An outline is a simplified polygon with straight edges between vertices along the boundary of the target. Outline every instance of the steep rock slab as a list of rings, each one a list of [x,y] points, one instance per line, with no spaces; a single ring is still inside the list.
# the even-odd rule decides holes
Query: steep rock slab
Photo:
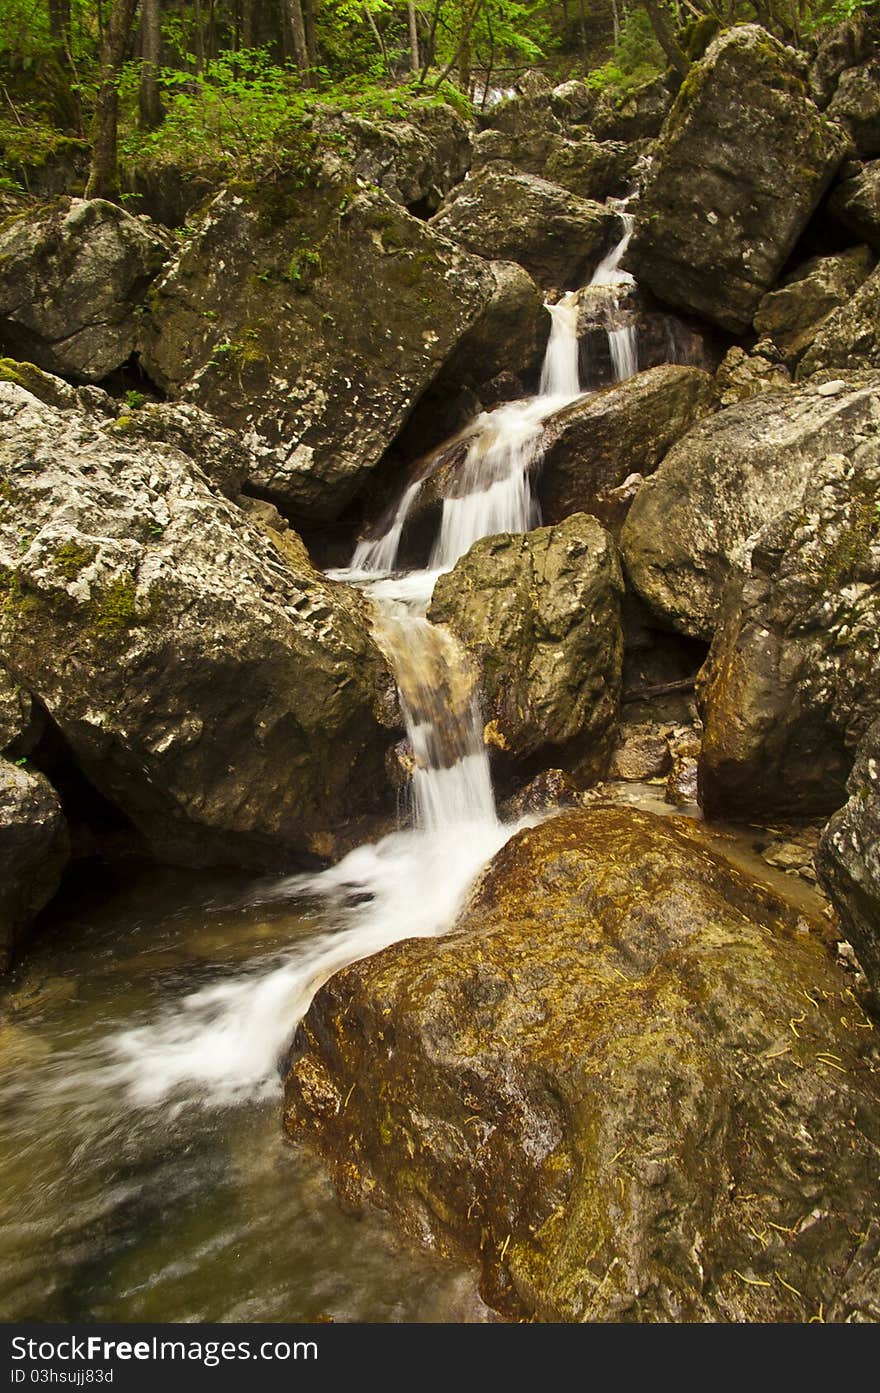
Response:
[[[615,545],[594,518],[579,514],[558,525],[518,535],[504,534],[477,542],[449,573],[438,578],[429,615],[433,622],[448,624],[476,659],[480,673],[488,735],[505,760],[522,770],[562,763],[584,780],[601,776],[608,765],[620,697],[623,642],[620,615],[623,585]]]
[[[109,202],[64,198],[10,220],[0,231],[0,343],[12,356],[28,358],[44,369],[88,382],[99,381],[126,361],[134,350],[140,330],[140,311],[149,286],[170,255],[170,241],[146,220],[135,218]]]
[[[310,168],[297,179],[292,174],[263,186],[233,185],[213,201],[199,230],[155,289],[151,324],[142,357],[149,374],[172,395],[185,397],[244,434],[258,458],[250,481],[277,505],[313,522],[333,519],[353,498],[402,426],[413,406],[492,297],[496,283],[489,268],[451,245],[380,192],[356,196],[346,179]]]
[[[772,286],[843,156],[847,141],[840,130],[828,123],[810,100],[791,53],[755,24],[729,30],[717,38],[683,84],[658,142],[641,201],[629,260],[639,278],[666,302],[702,315],[736,334],[747,330],[762,295]]]
[[[538,487],[544,521],[555,524],[574,512],[590,512],[604,518],[609,491],[619,487],[633,474],[651,475],[672,445],[714,407],[715,395],[712,377],[701,369],[672,365],[650,369],[561,410],[547,422],[546,447]]]
[[[710,833],[683,818],[663,819],[631,809],[595,809],[564,814],[518,835],[495,857],[453,931],[441,939],[407,941],[336,974],[319,992],[297,1036],[286,1091],[286,1127],[292,1136],[316,1142],[348,1202],[375,1202],[398,1215],[412,1234],[466,1249],[482,1267],[484,1297],[510,1315],[550,1321],[806,1321],[846,1286],[862,1237],[878,1211],[878,1085],[870,1067],[877,1036],[852,999],[847,980],[795,909],[717,856]]]
[[[825,323],[798,365],[797,377],[803,379],[823,370],[829,370],[847,373],[855,369],[869,367],[880,368],[880,267],[859,288],[848,303],[835,312]]]
[[[872,725],[861,742],[848,784],[849,799],[842,809],[833,816],[823,833],[815,860],[818,875],[840,918],[844,933],[856,950],[861,965],[876,995],[880,996],[880,724],[880,720]]]
[[[68,856],[69,847],[67,827],[57,795],[43,775],[0,758],[0,972],[8,967],[15,947],[26,932],[32,920],[57,891]]]
[[[761,336],[770,339],[784,361],[791,366],[812,345],[818,332],[834,312],[848,303],[873,270],[875,259],[869,247],[861,246],[833,256],[821,256],[810,259],[785,280],[782,286],[763,297],[754,318],[754,330]]]
[[[797,816],[827,813],[841,805],[856,746],[880,708],[880,381],[875,380],[868,415],[851,416],[847,454],[832,451],[815,461],[805,493],[753,538],[750,558],[732,579],[721,622],[701,680],[700,702],[705,726],[700,772],[701,799],[708,811]]]
[[[328,828],[381,805],[393,686],[351,592],[314,572],[297,549],[281,549],[216,492],[194,462],[175,447],[137,439],[131,444],[74,411],[55,411],[13,384],[0,384],[2,496],[0,512],[0,647],[12,678],[40,699],[64,736],[74,759],[94,787],[128,816],[163,859],[184,864],[284,865],[321,847]]]
[[[870,244],[876,251],[880,251],[880,159],[863,166],[858,173],[842,180],[833,191],[828,202],[829,211],[850,231]]]
[[[630,580],[652,610],[678,631],[695,638],[710,638],[719,620],[722,594],[733,569],[748,552],[749,539],[771,518],[787,511],[802,495],[807,482],[830,455],[855,458],[859,448],[876,430],[879,375],[871,374],[849,384],[806,385],[783,393],[771,393],[744,400],[699,423],[667,456],[655,474],[641,486],[621,533],[621,548]]]
[[[601,205],[580,198],[545,180],[534,176],[500,173],[490,168],[469,179],[453,193],[429,224],[435,231],[460,243],[469,251],[485,258],[518,262],[544,287],[571,288],[583,283],[612,238],[618,220],[615,214]]]

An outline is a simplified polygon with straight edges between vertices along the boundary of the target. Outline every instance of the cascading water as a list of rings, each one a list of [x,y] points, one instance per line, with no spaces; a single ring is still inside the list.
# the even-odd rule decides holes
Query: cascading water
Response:
[[[635,223],[634,216],[627,211],[626,200],[617,203],[616,208],[622,224],[623,232],[620,239],[598,266],[589,283],[589,288],[607,288],[614,292],[626,292],[634,286],[635,282],[631,274],[621,268],[621,263],[632,237]],[[611,324],[606,329],[612,366],[613,380],[620,383],[638,372],[638,340],[636,323],[631,319],[618,326]],[[621,293],[612,293],[611,299],[612,321],[615,312],[620,309]]]

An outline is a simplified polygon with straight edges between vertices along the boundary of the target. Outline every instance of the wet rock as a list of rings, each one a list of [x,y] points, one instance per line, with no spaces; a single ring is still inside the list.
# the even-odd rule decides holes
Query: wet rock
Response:
[[[492,270],[447,243],[379,191],[352,196],[351,184],[336,171],[310,166],[299,174],[280,175],[260,185],[233,184],[213,201],[197,231],[155,289],[151,321],[142,356],[148,373],[169,393],[199,405],[245,437],[257,460],[250,477],[253,487],[288,512],[313,521],[333,519],[358,492],[447,358],[484,310],[496,289]]]
[[[538,774],[523,788],[504,802],[501,808],[501,813],[505,821],[516,821],[526,816],[538,813],[545,813],[548,809],[575,806],[580,802],[580,792],[566,773],[559,769],[548,769]]]
[[[833,312],[847,304],[874,268],[875,260],[868,246],[861,246],[836,255],[815,257],[805,263],[784,281],[780,289],[770,292],[762,300],[754,317],[754,328],[757,334],[770,339],[787,365],[792,366],[806,349],[812,344],[817,333]]]
[[[828,118],[837,122],[850,133],[857,155],[865,159],[880,155],[880,59],[874,57],[868,63],[843,71],[827,111]]]
[[[698,800],[698,774],[701,745],[702,725],[697,723],[699,729],[691,727],[674,732],[669,742],[671,765],[667,778],[664,795],[667,802],[677,807],[696,804]]]
[[[828,204],[829,210],[847,229],[870,244],[876,251],[880,251],[880,159],[861,167],[858,172],[841,181],[833,191]]]
[[[816,858],[816,868],[823,887],[830,897],[839,916],[843,930],[857,952],[861,966],[876,995],[880,998],[880,724],[879,720],[868,729],[860,745],[847,787],[849,798],[842,808],[833,816],[822,834]]]
[[[805,491],[793,491],[786,509],[757,533],[730,584],[716,637],[701,679],[700,699],[705,728],[700,774],[702,800],[707,811],[806,817],[827,813],[840,806],[858,742],[880,711],[880,480],[880,398],[875,381],[867,412],[850,412],[848,437],[814,461]]]
[[[518,261],[540,285],[545,287],[572,288],[584,282],[613,237],[617,222],[616,215],[601,205],[578,197],[544,179],[533,176],[499,173],[490,167],[470,179],[453,192],[430,224],[434,231],[459,243],[472,253],[494,260]]]
[[[652,722],[622,723],[618,736],[618,740],[608,771],[608,778],[626,781],[643,781],[658,778],[666,774],[670,770],[671,758],[667,734],[663,726]]]
[[[549,1321],[703,1321],[806,1320],[848,1288],[863,1234],[877,1214],[876,1159],[880,1135],[875,1034],[854,1002],[845,977],[795,908],[718,857],[708,832],[686,819],[659,818],[633,809],[597,807],[562,815],[516,835],[491,863],[454,929],[443,938],[402,942],[335,975],[319,992],[296,1038],[286,1089],[286,1130],[317,1145],[348,1203],[372,1202],[391,1210],[414,1235],[465,1248],[481,1266],[483,1297],[507,1314]]]
[[[620,617],[621,578],[615,545],[595,520],[579,513],[554,526],[519,535],[504,534],[479,541],[436,586],[429,616],[435,623],[448,624],[477,662],[480,671],[484,714],[502,762],[519,770],[561,764],[583,781],[600,776],[608,764],[620,695],[622,648]]]
[[[817,335],[814,343],[806,352],[798,365],[797,378],[804,379],[824,370],[847,372],[860,367],[880,367],[880,267],[864,282],[848,302],[830,316]]]
[[[632,473],[651,474],[672,445],[715,406],[715,394],[711,376],[700,369],[670,365],[651,369],[564,408],[548,421],[545,436],[545,456],[538,485],[543,517],[552,524],[574,512],[594,512],[604,521],[613,521],[608,493],[620,487]]]
[[[170,254],[170,242],[156,227],[105,201],[63,198],[9,221],[0,230],[0,345],[14,357],[25,358],[52,373],[61,373],[81,381],[98,382],[125,362],[136,347],[145,293]]]
[[[749,352],[737,346],[731,347],[716,371],[716,386],[721,406],[727,406],[767,393],[777,393],[787,388],[791,382],[791,374],[788,368],[778,360],[780,354],[773,344],[766,341],[773,354],[773,358],[756,351]]]
[[[35,917],[57,891],[68,856],[69,846],[67,827],[57,795],[45,777],[35,771],[0,758],[0,972],[8,967],[15,947],[26,932]]]
[[[370,638],[355,593],[327,582],[294,549],[274,544],[232,503],[216,493],[196,463],[176,446],[121,438],[111,422],[101,425],[73,411],[59,412],[9,383],[1,384],[3,501],[0,523],[0,648],[11,677],[45,705],[86,780],[137,827],[160,858],[183,864],[287,865],[312,851],[323,830],[383,806],[385,748],[393,737],[393,682]]]
[[[700,315],[737,334],[747,329],[763,294],[771,288],[845,152],[846,140],[837,128],[827,123],[810,100],[793,54],[755,24],[726,30],[711,44],[704,59],[693,66],[678,95],[661,134],[639,206],[636,232],[628,258],[638,277],[664,301]]]
[[[770,519],[797,505],[807,483],[829,456],[852,459],[876,427],[878,374],[868,374],[862,379],[795,388],[742,401],[695,425],[639,490],[621,533],[621,547],[629,577],[648,607],[679,631],[692,637],[710,638],[718,622],[722,593],[732,571],[749,551],[749,538]]]

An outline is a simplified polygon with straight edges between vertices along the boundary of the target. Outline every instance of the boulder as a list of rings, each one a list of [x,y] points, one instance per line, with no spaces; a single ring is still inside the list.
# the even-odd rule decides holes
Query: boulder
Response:
[[[471,133],[468,125],[448,104],[411,102],[404,120],[371,120],[357,114],[334,108],[319,110],[315,128],[340,147],[340,154],[355,179],[379,188],[396,202],[425,216],[434,211],[451,188],[463,179],[470,166],[472,153]]]
[[[133,444],[139,440],[152,444],[173,446],[194,460],[213,483],[227,496],[237,500],[243,484],[254,466],[254,456],[238,434],[222,426],[209,414],[190,403],[149,403],[120,414],[109,428],[115,438]]]
[[[68,858],[69,846],[67,827],[57,795],[45,777],[40,773],[0,758],[0,972],[8,968],[15,948],[37,914],[56,893]]]
[[[641,486],[621,532],[621,547],[630,580],[651,610],[678,631],[695,638],[710,638],[718,622],[722,595],[728,578],[749,550],[749,540],[768,520],[797,505],[809,480],[829,455],[851,458],[876,428],[879,375],[870,374],[860,381],[802,385],[783,393],[770,393],[739,402],[700,422],[668,454],[656,473]]]
[[[813,344],[804,354],[798,366],[796,377],[802,380],[822,371],[849,373],[854,369],[869,367],[880,368],[880,267],[869,276],[846,304],[832,314],[819,331]]]
[[[771,357],[755,350],[749,352],[738,346],[731,347],[717,368],[715,379],[718,400],[723,407],[767,393],[777,393],[789,387],[792,379],[791,372],[780,359],[780,353],[770,339],[758,341]]]
[[[136,347],[146,292],[170,254],[170,241],[153,225],[106,201],[61,198],[8,221],[0,230],[0,347],[13,357],[29,359],[42,368],[86,382],[97,382],[127,361]]]
[[[880,251],[880,159],[859,167],[857,172],[842,180],[833,190],[828,203],[829,211],[851,232],[871,245],[875,251]]]
[[[844,933],[857,952],[860,964],[876,995],[880,998],[880,724],[879,720],[868,729],[860,745],[848,783],[849,800],[832,818],[822,834],[815,860],[818,875],[839,916]]]
[[[480,674],[487,730],[503,764],[525,772],[560,764],[584,782],[603,775],[609,759],[620,696],[623,641],[620,620],[622,583],[615,545],[594,518],[579,513],[557,525],[518,535],[504,534],[477,542],[450,572],[438,578],[429,614],[432,622],[448,624],[476,660]]]
[[[286,1085],[285,1125],[290,1135],[317,1145],[348,1204],[374,1203],[391,1211],[413,1235],[468,1252],[481,1267],[483,1298],[510,1317],[547,1321],[707,1322],[806,1321],[850,1291],[841,1318],[862,1312],[852,1279],[863,1237],[880,1210],[875,1166],[880,1135],[875,1031],[854,1000],[847,978],[792,904],[721,859],[711,833],[685,818],[661,818],[630,808],[595,807],[563,814],[517,834],[490,864],[454,929],[443,938],[408,940],[340,971],[319,991],[296,1037]]]
[[[277,533],[266,535],[213,489],[198,464],[174,445],[124,439],[111,423],[96,424],[77,410],[61,411],[43,404],[16,384],[1,384],[0,650],[12,679],[39,699],[60,731],[77,766],[96,790],[126,815],[161,859],[187,865],[285,866],[312,853],[328,828],[383,805],[384,757],[394,721],[393,684],[353,591],[326,581]]]
[[[828,118],[837,122],[849,132],[857,155],[862,158],[872,158],[880,155],[880,59],[874,57],[868,62],[843,72],[827,111]]]
[[[354,497],[403,425],[413,406],[493,296],[496,282],[490,269],[442,239],[380,191],[353,196],[350,183],[333,173],[309,167],[256,184],[232,185],[212,202],[200,227],[156,287],[142,359],[149,374],[170,396],[186,398],[244,436],[256,457],[250,483],[281,508],[310,521],[332,520]]]
[[[816,54],[809,73],[810,93],[821,110],[826,109],[834,94],[842,74],[870,58],[878,38],[877,22],[864,14],[840,22],[824,30],[818,42]]]
[[[547,420],[545,436],[545,454],[538,489],[544,521],[555,524],[574,512],[592,512],[604,520],[608,517],[608,495],[634,473],[649,475],[656,468],[671,446],[714,407],[714,388],[711,375],[697,368],[670,365],[657,367],[573,403]]]
[[[640,148],[617,141],[600,142],[586,135],[571,140],[552,126],[538,124],[517,132],[489,129],[478,135],[474,143],[473,170],[478,171],[487,166],[496,166],[496,172],[518,172],[540,176],[582,198],[601,202],[610,196],[623,194],[632,179],[635,165],[642,152]]]
[[[786,364],[792,366],[814,340],[817,333],[833,312],[846,305],[874,268],[875,259],[869,247],[860,246],[836,255],[813,257],[784,280],[780,288],[769,293],[761,300],[753,322],[756,333],[770,339]]]
[[[842,132],[825,121],[810,100],[793,54],[757,25],[744,25],[723,32],[688,74],[658,140],[638,210],[638,222],[628,258],[639,279],[666,302],[702,316],[737,334],[747,330],[763,294],[771,288],[842,158],[847,144]]]
[[[536,176],[500,173],[490,168],[474,176],[454,191],[429,224],[434,231],[461,244],[469,251],[485,258],[519,262],[543,287],[573,288],[584,282],[613,237],[618,221],[614,212]]]
[[[805,491],[794,488],[784,510],[751,538],[750,553],[731,580],[715,639],[700,680],[700,699],[705,728],[700,769],[701,799],[707,811],[770,817],[825,815],[841,805],[856,746],[880,709],[880,381],[876,374],[872,391],[857,411],[853,393],[842,419],[849,427],[837,450],[830,438],[822,454],[814,456]]]
[[[600,140],[631,142],[653,137],[660,132],[673,101],[673,95],[664,78],[655,78],[634,88],[607,87],[597,98],[589,120],[591,131]]]

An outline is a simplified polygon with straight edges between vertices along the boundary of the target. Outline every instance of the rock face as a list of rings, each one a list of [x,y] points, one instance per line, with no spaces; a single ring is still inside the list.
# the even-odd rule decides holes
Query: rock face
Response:
[[[719,365],[715,377],[719,401],[722,406],[729,406],[756,396],[779,392],[788,388],[792,380],[791,372],[780,359],[779,351],[768,338],[758,341],[772,354],[772,358],[756,351],[747,352],[739,346],[731,347]]]
[[[371,121],[353,113],[332,109],[318,115],[317,128],[344,145],[352,175],[365,183],[375,185],[396,202],[426,215],[436,210],[443,198],[466,174],[471,164],[472,142],[468,124],[449,105],[412,103],[405,121]]]
[[[849,1289],[856,1252],[877,1211],[878,1088],[869,1066],[876,1038],[826,950],[787,903],[720,859],[707,832],[685,819],[661,819],[629,808],[572,811],[516,835],[492,862],[453,931],[441,939],[407,941],[341,971],[320,990],[296,1038],[286,1090],[286,1128],[318,1145],[348,1202],[375,1202],[393,1211],[413,1234],[466,1249],[482,1266],[484,1297],[507,1314],[549,1321],[804,1321]],[[861,1308],[850,1296],[840,1318]]]
[[[727,30],[711,44],[702,62],[695,64],[680,91],[660,137],[640,204],[630,259],[638,277],[665,302],[694,312],[737,334],[748,328],[762,295],[772,286],[844,154],[845,140],[837,128],[829,125],[811,102],[790,52],[755,24]]]
[[[519,535],[504,534],[477,542],[449,573],[438,579],[429,616],[433,622],[448,624],[478,661],[490,742],[521,771],[562,763],[584,780],[601,776],[608,764],[620,695],[622,656],[620,609],[622,583],[615,545],[595,520],[580,513],[558,525]]]
[[[17,385],[0,385],[3,420],[0,647],[12,678],[43,702],[88,781],[141,831],[160,858],[183,864],[285,865],[316,848],[325,829],[382,803],[383,764],[393,706],[391,680],[347,587],[331,585],[310,568],[300,549],[261,533],[234,505],[213,492],[199,467],[175,446],[125,439],[112,422],[96,425],[77,411],[62,412],[39,402]]]
[[[845,372],[862,367],[880,368],[880,269],[877,269],[861,286],[848,303],[835,312],[826,322],[798,366],[797,377],[806,378],[821,370],[829,370]]]
[[[437,232],[458,242],[469,251],[486,258],[519,262],[542,287],[573,288],[584,282],[611,240],[618,221],[615,214],[598,204],[582,199],[539,177],[499,173],[489,168],[457,188],[429,225]]]
[[[547,424],[545,455],[538,486],[544,520],[552,524],[577,511],[594,513],[604,520],[608,515],[607,493],[623,484],[630,474],[650,475],[673,444],[714,407],[714,388],[711,376],[700,369],[670,365],[649,370],[576,403],[556,414]]]
[[[758,396],[731,406],[695,426],[684,440],[672,448],[655,474],[641,486],[621,533],[621,547],[630,580],[651,609],[681,633],[698,638],[710,638],[718,622],[722,593],[733,568],[747,551],[748,539],[771,518],[798,504],[806,484],[822,463],[831,456],[854,457],[876,429],[878,376],[870,373],[860,382],[802,386],[784,393]]]
[[[475,171],[491,165],[497,173],[519,172],[542,177],[584,199],[603,201],[609,196],[622,194],[631,180],[640,149],[621,141],[598,141],[587,135],[572,139],[562,133],[558,124],[546,115],[544,120],[513,131],[494,129],[483,131],[475,140],[473,167]]]
[[[842,180],[834,190],[829,200],[829,210],[846,228],[870,244],[876,251],[880,251],[880,160],[865,165],[855,174]]]
[[[827,112],[829,118],[838,122],[848,130],[858,155],[866,159],[880,155],[880,59],[875,58],[870,61],[842,73]]]
[[[48,781],[39,773],[0,759],[0,972],[8,967],[15,947],[32,920],[57,892],[69,849],[67,828],[58,798]]]
[[[333,519],[352,499],[404,423],[413,406],[496,292],[491,268],[461,252],[380,192],[357,195],[342,176],[309,168],[260,185],[231,186],[213,201],[199,230],[155,289],[149,341],[141,355],[148,372],[164,389],[212,412],[222,423],[244,434],[257,458],[251,482],[276,504],[310,521]]]
[[[721,623],[701,680],[701,703],[705,729],[700,769],[701,796],[707,811],[807,815],[827,813],[841,805],[856,746],[880,709],[880,399],[875,381],[868,415],[851,415],[847,453],[829,451],[815,460],[806,491],[753,538],[750,559],[731,583]]]
[[[828,824],[821,838],[815,862],[820,879],[840,917],[844,933],[855,948],[861,965],[876,995],[880,996],[880,722],[876,722],[867,732],[860,746],[848,784],[849,800]]]
[[[770,292],[762,299],[754,318],[755,333],[770,339],[786,363],[791,366],[813,342],[817,333],[832,313],[848,303],[873,270],[875,259],[867,246],[861,246],[834,256],[824,256],[811,259],[785,280],[780,289]]]
[[[31,361],[50,372],[71,376],[81,381],[97,382],[125,362],[134,350],[140,330],[140,312],[148,287],[168,258],[170,244],[155,227],[106,201],[62,198],[9,221],[0,231],[0,344],[5,352]]]

